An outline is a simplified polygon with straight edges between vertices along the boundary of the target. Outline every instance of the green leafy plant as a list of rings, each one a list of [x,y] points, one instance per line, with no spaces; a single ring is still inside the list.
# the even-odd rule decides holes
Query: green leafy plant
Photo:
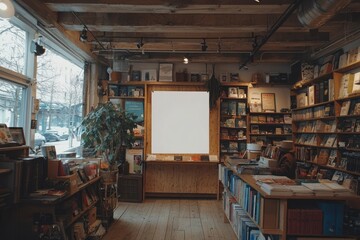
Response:
[[[101,155],[103,159],[109,163],[111,169],[115,169],[119,165],[125,162],[125,155],[120,153],[126,149],[124,148],[131,148],[134,138],[133,130],[136,126],[136,121],[135,123],[136,116],[117,109],[111,102],[107,102],[107,103],[99,105],[85,116],[81,124],[81,134],[84,148],[93,148],[97,156]]]

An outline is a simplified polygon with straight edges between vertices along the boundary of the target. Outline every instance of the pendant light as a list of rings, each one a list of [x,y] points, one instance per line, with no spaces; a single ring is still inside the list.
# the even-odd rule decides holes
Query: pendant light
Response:
[[[13,3],[9,0],[0,0],[0,18],[4,18],[7,19],[13,17],[15,13],[15,11]]]

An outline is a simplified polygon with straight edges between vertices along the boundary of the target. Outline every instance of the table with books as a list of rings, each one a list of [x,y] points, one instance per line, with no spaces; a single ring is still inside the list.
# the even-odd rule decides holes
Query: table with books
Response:
[[[226,163],[226,166],[219,170],[222,176],[219,176],[225,187],[224,194],[224,203],[226,215],[230,216],[232,225],[239,229],[245,226],[245,221],[252,221],[261,234],[268,235],[275,235],[282,239],[286,239],[290,236],[301,237],[325,237],[329,239],[343,237],[342,239],[355,239],[354,234],[351,229],[346,228],[346,221],[349,209],[359,211],[360,197],[351,192],[350,190],[335,182],[328,180],[313,181],[305,180],[293,180],[284,176],[241,174],[237,171],[238,167],[237,164],[233,165]],[[245,211],[248,220],[242,220]],[[233,229],[236,233],[241,235],[241,230]]]

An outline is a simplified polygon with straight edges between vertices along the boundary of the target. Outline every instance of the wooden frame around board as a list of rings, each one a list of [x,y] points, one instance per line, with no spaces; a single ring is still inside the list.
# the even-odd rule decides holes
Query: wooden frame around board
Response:
[[[262,111],[265,112],[276,112],[276,108],[275,93],[261,93],[261,97]]]

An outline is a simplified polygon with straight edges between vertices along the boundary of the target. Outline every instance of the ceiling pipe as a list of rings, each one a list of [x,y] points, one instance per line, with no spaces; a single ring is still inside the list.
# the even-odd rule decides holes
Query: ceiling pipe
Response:
[[[305,0],[300,3],[297,15],[298,19],[303,26],[311,29],[318,28],[322,26],[339,11],[347,6],[352,0],[340,0],[342,1],[336,0]]]
[[[295,0],[294,2],[289,5],[289,6],[285,11],[277,20],[273,25],[271,28],[262,39],[260,43],[255,46],[253,50],[250,54],[249,58],[241,65],[240,65],[239,69],[241,69],[247,65],[247,63],[251,62],[253,60],[254,56],[260,49],[268,40],[277,30],[290,16],[298,7],[301,1],[299,0]]]

